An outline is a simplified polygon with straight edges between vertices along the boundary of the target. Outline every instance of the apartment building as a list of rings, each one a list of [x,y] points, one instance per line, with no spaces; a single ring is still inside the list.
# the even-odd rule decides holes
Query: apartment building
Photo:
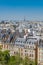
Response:
[[[38,65],[43,65],[43,42],[42,38],[39,42],[38,49],[38,53],[37,51],[38,55],[38,59],[37,62],[38,60]]]
[[[24,38],[17,38],[15,42],[15,45],[18,46],[20,55],[22,58],[26,58],[24,57],[29,56],[27,57],[34,61],[36,61],[36,49],[37,39],[35,38],[28,38],[27,40]]]
[[[15,42],[16,43],[1,43],[0,41],[0,46],[2,47],[2,51],[7,50],[11,51],[10,52],[10,55],[14,55],[19,53],[22,58],[26,58],[24,57],[29,56],[27,57],[33,60],[35,60],[36,55],[35,57],[36,47],[37,39],[29,38],[26,42],[26,39],[24,38],[17,38]]]
[[[19,49],[16,45],[8,43],[0,43],[0,46],[2,51],[9,50],[10,55],[14,55],[19,54]]]

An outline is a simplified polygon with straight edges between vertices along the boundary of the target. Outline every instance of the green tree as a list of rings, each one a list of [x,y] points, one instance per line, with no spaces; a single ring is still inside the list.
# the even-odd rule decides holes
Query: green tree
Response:
[[[2,51],[0,51],[0,61],[2,61],[2,57],[3,55]]]
[[[10,56],[10,58],[9,65],[15,65],[15,60],[16,62],[15,56]]]
[[[24,58],[24,62],[23,65],[29,65],[29,60],[27,56]]]
[[[35,65],[35,62],[30,59],[26,56],[24,60],[24,61],[23,65]]]
[[[8,50],[7,50],[3,52],[4,58],[4,59],[5,62],[3,63],[8,64],[10,59],[10,55]]]
[[[27,56],[23,59],[21,58],[19,54],[18,54],[14,56],[10,56],[9,51],[7,50],[5,51],[0,51],[0,64],[5,65],[35,65],[35,62],[28,58]]]

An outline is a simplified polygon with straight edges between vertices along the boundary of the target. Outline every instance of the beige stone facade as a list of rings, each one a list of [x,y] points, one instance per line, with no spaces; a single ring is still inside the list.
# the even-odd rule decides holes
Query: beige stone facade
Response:
[[[11,51],[10,52],[10,55],[15,55],[19,53],[20,55],[20,57],[25,58],[27,55],[28,57],[29,58],[33,60],[33,61],[37,60],[38,65],[43,65],[43,48],[37,47],[37,52],[36,51],[36,46],[33,47],[35,48],[31,48],[28,46],[20,47],[13,44],[1,43],[0,44],[0,45],[2,49],[2,51],[7,50]],[[37,54],[37,58],[36,59],[36,54]]]
[[[6,42],[6,44],[4,43],[2,44],[0,44],[1,47],[2,45],[2,51],[7,50],[8,50],[10,51],[10,55],[15,55],[19,53],[20,55],[20,57],[25,58],[27,55],[28,57],[29,58],[33,60],[35,60],[35,48],[31,49],[32,48],[28,48],[29,46],[27,48],[25,47],[19,47],[15,45],[11,44],[7,44]]]
[[[39,65],[43,65],[43,48],[38,47],[38,63]]]

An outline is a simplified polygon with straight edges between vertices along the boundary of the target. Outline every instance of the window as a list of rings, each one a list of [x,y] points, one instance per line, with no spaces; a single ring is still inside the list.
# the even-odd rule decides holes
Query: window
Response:
[[[15,52],[14,53],[15,55]]]
[[[31,53],[30,56],[31,58]]]
[[[27,52],[27,50],[24,51]]]
[[[22,47],[21,50],[22,51],[23,51]]]
[[[32,46],[29,47],[32,48]]]
[[[8,50],[8,46],[7,44],[7,48]]]
[[[29,49],[29,46],[28,47]]]
[[[34,44],[33,41],[32,44]]]
[[[33,53],[32,56],[33,58]]]
[[[28,56],[28,53],[25,53],[25,56]]]
[[[21,42],[22,44],[22,41]]]
[[[30,53],[30,57],[33,57],[35,55],[31,54]]]
[[[28,57],[28,52],[27,55]]]
[[[21,53],[21,57],[23,54],[24,53]]]
[[[28,43],[31,44],[31,41]]]

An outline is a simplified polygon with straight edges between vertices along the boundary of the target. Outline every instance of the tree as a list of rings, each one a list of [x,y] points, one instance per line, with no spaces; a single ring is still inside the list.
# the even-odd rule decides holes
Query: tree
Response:
[[[35,65],[34,61],[33,61],[26,56],[23,60],[20,56],[20,54],[18,54],[14,56],[10,56],[9,51],[7,50],[5,51],[0,51],[0,62],[1,60],[0,64],[5,65]]]
[[[8,50],[7,50],[3,52],[4,56],[5,65],[6,64],[8,64],[10,59],[10,55]]]
[[[15,65],[15,60],[16,62],[15,56],[10,56],[10,58],[9,65]]]
[[[2,51],[0,51],[0,61],[2,61],[2,55],[3,57]]]
[[[24,60],[24,64],[22,65],[29,65],[29,60],[27,56],[26,56]]]
[[[33,61],[26,56],[24,60],[24,61],[23,65],[35,65],[34,61]]]

